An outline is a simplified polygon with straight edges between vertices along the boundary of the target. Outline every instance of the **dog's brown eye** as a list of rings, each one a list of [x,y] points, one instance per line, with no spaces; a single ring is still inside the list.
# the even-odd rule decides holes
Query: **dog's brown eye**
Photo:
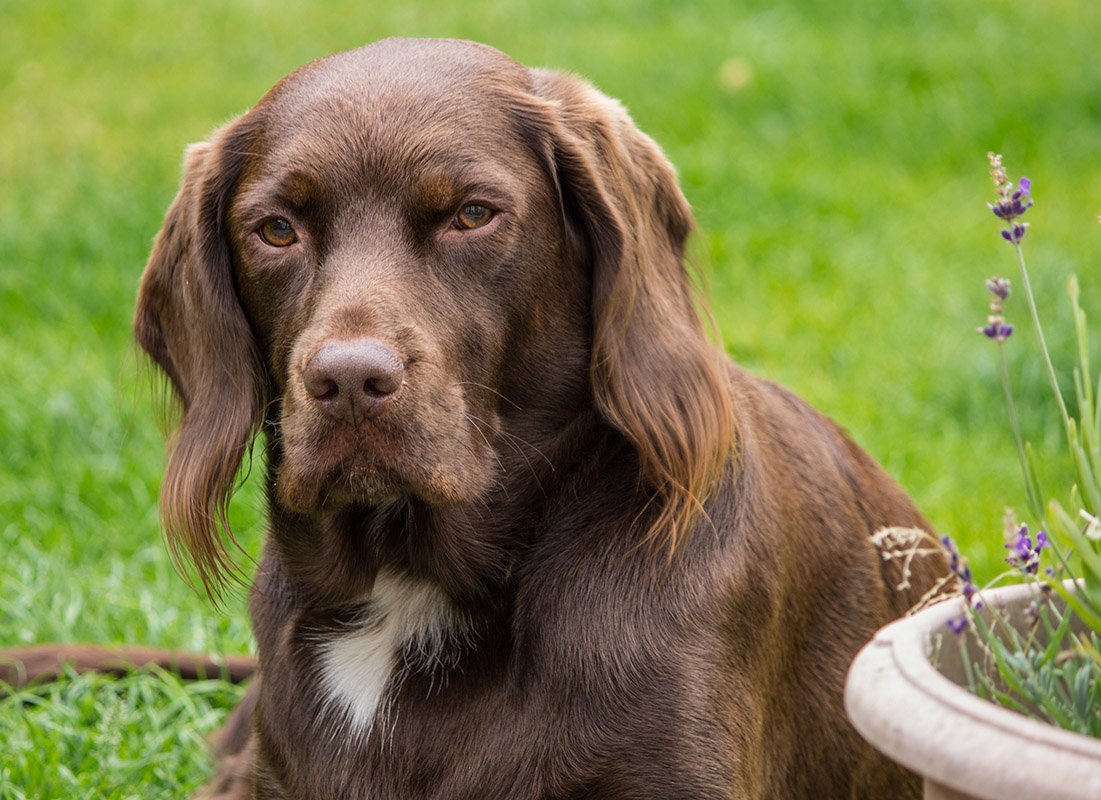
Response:
[[[477,204],[468,204],[461,209],[457,215],[455,220],[456,226],[461,229],[472,230],[483,226],[489,222],[494,216],[494,212],[487,207]]]
[[[287,247],[297,242],[298,238],[292,225],[286,219],[276,218],[263,223],[259,229],[259,235],[266,243],[274,247]]]

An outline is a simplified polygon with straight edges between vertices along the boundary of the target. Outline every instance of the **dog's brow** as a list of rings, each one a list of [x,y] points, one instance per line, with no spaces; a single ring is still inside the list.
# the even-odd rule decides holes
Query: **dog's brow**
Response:
[[[515,193],[515,179],[511,172],[498,164],[467,161],[461,165],[431,166],[425,169],[424,176],[413,185],[415,196],[424,207],[439,208],[475,197],[485,200],[505,201]]]
[[[416,186],[416,192],[422,204],[430,208],[441,208],[453,202],[455,197],[460,191],[460,187],[452,176],[438,170],[433,170],[423,177]]]
[[[317,178],[298,169],[283,173],[271,171],[259,176],[245,187],[242,197],[245,206],[250,207],[255,212],[270,210],[270,206],[274,203],[299,212],[309,208],[318,198],[324,196],[321,183]]]
[[[283,177],[278,186],[277,192],[291,204],[298,207],[307,206],[315,193],[315,182],[311,177],[300,172],[294,171]]]

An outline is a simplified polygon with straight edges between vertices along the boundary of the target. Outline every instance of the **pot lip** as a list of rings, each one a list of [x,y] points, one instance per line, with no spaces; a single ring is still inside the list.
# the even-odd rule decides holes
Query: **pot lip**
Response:
[[[969,778],[980,772],[987,776],[982,783],[996,793],[988,796],[1009,798],[1034,796],[1039,786],[1050,795],[1053,779],[1081,790],[1101,791],[1101,741],[1026,717],[975,696],[940,673],[930,662],[927,652],[930,635],[945,629],[947,621],[960,612],[960,599],[944,601],[887,625],[860,651],[849,670],[845,692],[845,708],[856,729],[877,748],[896,761],[949,787],[971,791],[975,785]],[[983,591],[986,602],[1019,600],[1030,597],[1035,588],[1023,583]],[[995,770],[981,766],[981,754],[996,753]],[[1057,797],[1097,796],[1069,793]]]

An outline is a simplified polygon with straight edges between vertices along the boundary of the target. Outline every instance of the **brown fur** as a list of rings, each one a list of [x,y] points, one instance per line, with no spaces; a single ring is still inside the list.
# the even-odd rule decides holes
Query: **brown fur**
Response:
[[[835,426],[792,395],[733,366],[707,338],[683,258],[693,219],[667,160],[618,105],[575,77],[525,68],[489,48],[462,42],[392,40],[309,64],[277,85],[255,108],[189,152],[184,179],[143,277],[135,323],[136,338],[169,377],[184,410],[161,497],[165,528],[214,592],[230,566],[224,515],[240,460],[259,430],[267,448],[270,531],[250,604],[263,673],[223,739],[219,796],[274,798],[917,798],[917,782],[862,742],[843,716],[842,685],[849,660],[878,627],[906,610],[943,565],[917,563],[913,590],[896,594],[893,567],[880,561],[867,537],[881,525],[928,526],[900,488]],[[348,735],[321,687],[318,649],[370,610],[372,588],[381,569],[438,587],[465,627],[429,665],[407,647],[386,693],[387,717],[366,736]],[[336,418],[302,378],[321,347],[365,339],[402,362],[402,384],[371,417]],[[266,247],[256,231],[274,216],[291,220],[299,239],[291,248]],[[450,220],[472,201],[498,211],[485,229],[459,231]]]

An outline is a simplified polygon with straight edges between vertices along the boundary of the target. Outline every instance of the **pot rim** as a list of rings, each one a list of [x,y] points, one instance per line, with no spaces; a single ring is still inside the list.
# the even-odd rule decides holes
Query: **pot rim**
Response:
[[[979,698],[940,673],[928,659],[931,635],[947,630],[947,621],[960,613],[959,598],[937,604],[882,628],[857,656],[849,670],[845,692],[845,709],[854,726],[873,746],[897,762],[945,786],[974,794],[977,786],[987,793],[981,797],[1028,800],[1037,796],[1059,800],[1101,796],[1101,741],[1035,720]],[[986,590],[982,593],[987,602],[1011,602],[1029,599],[1035,590],[1030,585],[1012,585]]]

